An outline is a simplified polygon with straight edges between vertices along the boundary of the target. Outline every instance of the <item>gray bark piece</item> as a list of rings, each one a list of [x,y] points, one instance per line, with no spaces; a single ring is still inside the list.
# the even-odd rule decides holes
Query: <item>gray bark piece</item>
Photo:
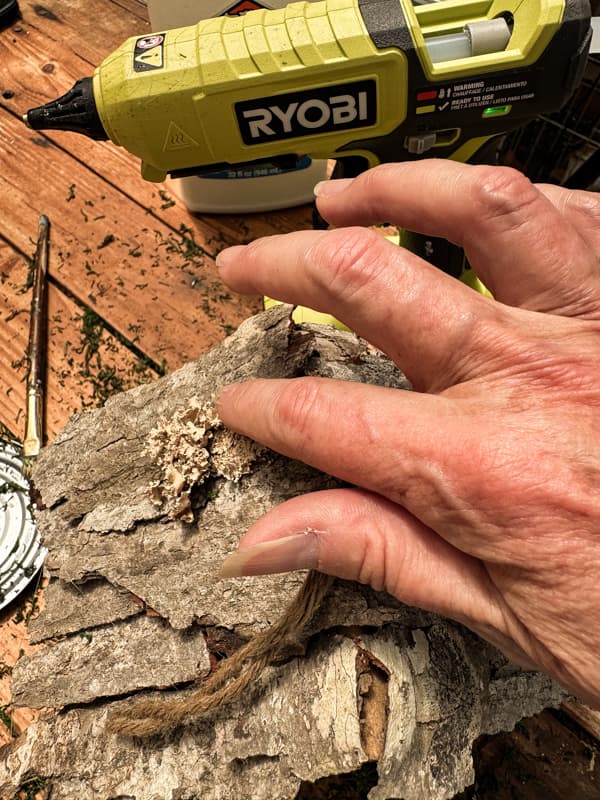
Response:
[[[402,374],[386,359],[353,335],[318,326],[301,330],[290,324],[289,307],[281,307],[244,323],[235,335],[194,363],[189,364],[163,380],[111,398],[103,409],[78,415],[39,459],[36,480],[47,507],[37,518],[49,551],[45,571],[67,583],[100,576],[137,596],[180,629],[196,622],[234,627],[247,634],[270,623],[303,582],[300,575],[275,576],[254,581],[218,581],[215,575],[224,556],[234,549],[248,525],[273,506],[297,494],[338,485],[335,481],[305,466],[272,454],[257,463],[253,473],[239,482],[228,481],[217,486],[217,496],[200,513],[197,526],[169,521],[148,501],[150,485],[158,478],[158,471],[145,447],[148,436],[160,420],[186,408],[193,397],[210,400],[222,385],[254,377],[284,377],[322,372],[346,380],[364,380],[364,374],[382,385],[409,388]],[[368,606],[357,623],[368,624]],[[380,621],[377,604],[372,615],[374,624]],[[125,522],[114,526],[120,512]],[[338,624],[348,620],[340,614]]]
[[[312,782],[323,776],[351,773],[368,761],[358,710],[357,656],[361,647],[372,654],[388,675],[387,696],[380,701],[377,713],[387,718],[386,746],[378,762],[379,784],[369,793],[369,800],[448,798],[472,781],[471,746],[474,738],[489,731],[485,706],[489,689],[504,697],[504,706],[513,708],[512,726],[517,719],[520,703],[527,703],[536,687],[522,683],[516,694],[513,681],[486,677],[486,662],[482,657],[489,649],[469,634],[440,621],[433,631],[415,631],[409,643],[405,630],[392,626],[377,634],[367,633],[360,637],[332,636],[314,646],[305,658],[293,660],[278,669],[271,668],[262,683],[239,708],[211,723],[193,724],[168,737],[156,737],[142,743],[107,735],[104,729],[106,706],[73,710],[35,723],[20,741],[5,749],[0,765],[0,797],[10,797],[30,773],[52,776],[52,800],[90,800],[127,797],[133,800],[167,800],[183,797],[193,800],[293,800],[302,781]],[[545,697],[557,704],[561,694],[555,689]]]
[[[451,798],[473,782],[472,744],[481,734],[497,733],[500,720],[504,730],[512,729],[523,711],[541,700],[548,705],[557,706],[565,695],[550,679],[535,673],[521,673],[522,681],[518,684],[510,677],[499,677],[490,673],[489,664],[496,657],[493,649],[465,630],[441,621],[426,630],[412,630],[407,644],[406,633],[395,627],[361,639],[361,644],[386,667],[389,675],[387,736],[384,751],[378,763],[379,782],[369,793],[369,800]],[[489,700],[491,694],[496,698],[497,713],[490,713]]]
[[[525,672],[520,672],[514,669],[512,675],[507,673],[497,677],[495,681],[490,684],[485,711],[484,727],[489,734],[493,734],[512,729],[515,724],[512,717],[513,698],[520,698],[519,705],[523,718],[530,717],[538,713],[540,708],[555,707],[566,699],[566,695],[550,678],[539,673]]]
[[[44,591],[45,607],[39,615],[30,621],[28,629],[29,638],[32,643],[38,643],[48,639],[113,622],[140,613],[142,609],[141,601],[136,603],[129,593],[120,591],[111,584],[103,580],[91,581],[78,585],[55,580],[50,582]]]
[[[76,709],[40,722],[26,731],[21,747],[8,747],[0,767],[0,797],[9,796],[30,772],[52,776],[52,800],[80,800],[125,797],[135,800],[173,800],[178,797],[193,800],[293,800],[303,778],[312,779],[325,774],[350,772],[367,760],[361,746],[355,692],[354,660],[356,649],[351,640],[335,636],[305,659],[295,660],[277,670],[271,668],[262,691],[253,694],[243,711],[209,724],[193,725],[168,738],[157,737],[142,743],[107,735],[103,729],[107,708]]]
[[[57,707],[92,702],[98,698],[121,695],[145,688],[190,681],[209,672],[210,668],[208,650],[201,630],[192,630],[184,632],[172,630],[162,619],[139,616],[127,622],[116,622],[109,626],[75,634],[19,660],[14,668],[12,676],[12,694],[14,704],[36,708]]]
[[[49,553],[46,568],[52,580],[45,611],[33,628],[38,641],[67,634],[58,644],[46,641],[38,652],[19,661],[12,675],[16,702],[63,709],[31,725],[22,738],[0,752],[0,798],[11,798],[30,775],[44,776],[55,800],[293,800],[302,782],[355,771],[368,761],[378,761],[378,784],[371,789],[370,800],[446,800],[472,781],[471,747],[477,735],[512,727],[519,718],[560,702],[562,691],[542,674],[521,672],[466,629],[361,586],[339,580],[311,624],[305,655],[299,647],[284,665],[273,666],[238,706],[223,711],[211,722],[193,722],[168,735],[142,740],[111,736],[103,729],[107,710],[129,702],[122,696],[189,682],[209,668],[208,649],[231,651],[246,637],[275,621],[304,580],[299,574],[221,581],[215,575],[225,554],[234,549],[241,534],[263,513],[291,496],[340,485],[336,480],[268,451],[257,453],[248,473],[214,476],[198,490],[193,522],[182,522],[155,502],[152,486],[161,479],[161,466],[147,445],[161,421],[181,420],[193,404],[209,402],[222,385],[252,377],[284,377],[317,374],[338,379],[370,381],[399,389],[409,388],[399,371],[385,358],[352,335],[324,327],[292,325],[289,307],[279,307],[246,322],[237,333],[205,356],[161,380],[112,398],[104,408],[77,416],[39,459],[35,479],[46,506],[37,521]],[[162,615],[162,620],[141,613],[147,606]],[[245,449],[241,443],[230,445],[232,458]]]

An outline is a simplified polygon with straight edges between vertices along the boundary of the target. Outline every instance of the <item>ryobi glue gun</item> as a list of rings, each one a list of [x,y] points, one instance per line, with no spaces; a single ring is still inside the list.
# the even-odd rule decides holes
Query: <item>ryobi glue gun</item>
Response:
[[[177,177],[216,172],[261,164],[287,168],[303,153],[315,158],[335,158],[348,176],[381,162],[411,160],[433,155],[467,161],[489,137],[518,126],[541,113],[557,111],[571,95],[581,79],[591,39],[590,10],[588,0],[446,0],[414,6],[410,0],[325,0],[311,3],[295,3],[281,9],[251,11],[242,16],[209,19],[192,26],[131,38],[105,59],[90,78],[83,78],[62,98],[29,111],[24,118],[31,128],[77,131],[96,139],[109,139],[141,158],[143,178],[160,182],[168,174]]]

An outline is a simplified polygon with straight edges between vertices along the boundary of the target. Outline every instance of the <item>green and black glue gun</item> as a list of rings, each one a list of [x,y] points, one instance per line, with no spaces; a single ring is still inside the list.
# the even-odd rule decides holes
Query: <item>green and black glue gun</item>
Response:
[[[587,0],[445,0],[413,6],[409,0],[325,0],[311,3],[294,3],[278,10],[253,10],[242,16],[206,19],[193,26],[131,38],[104,60],[91,77],[80,80],[65,96],[24,115],[30,128],[75,130],[96,139],[109,139],[142,159],[142,177],[151,180],[214,172],[256,163],[284,164],[301,153],[314,158],[334,158],[346,165],[348,175],[382,162],[411,160],[433,155],[467,161],[487,138],[522,124],[537,115],[558,110],[571,95],[581,79],[591,38],[590,9]]]

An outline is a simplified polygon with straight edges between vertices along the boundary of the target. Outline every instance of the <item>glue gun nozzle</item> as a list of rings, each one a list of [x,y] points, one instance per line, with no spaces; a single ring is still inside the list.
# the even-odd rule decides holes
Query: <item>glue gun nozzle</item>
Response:
[[[41,106],[29,110],[23,117],[25,124],[35,130],[63,130],[81,133],[97,140],[107,140],[107,136],[98,113],[93,91],[92,78],[85,78],[77,81],[67,93],[55,100]]]

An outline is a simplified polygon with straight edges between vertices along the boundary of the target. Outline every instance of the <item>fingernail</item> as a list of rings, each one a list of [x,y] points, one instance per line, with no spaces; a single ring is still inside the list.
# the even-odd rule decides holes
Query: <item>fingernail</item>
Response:
[[[245,249],[245,245],[235,245],[221,250],[217,255],[215,261],[217,268],[225,267],[229,263],[237,258],[241,251]]]
[[[318,560],[318,549],[317,532],[313,530],[303,532],[236,551],[225,558],[219,571],[219,577],[224,578],[279,573],[302,569],[311,569],[316,568]]]
[[[313,190],[315,197],[322,197],[337,194],[348,188],[353,181],[353,179],[336,179],[338,178],[318,182],[315,186]]]

